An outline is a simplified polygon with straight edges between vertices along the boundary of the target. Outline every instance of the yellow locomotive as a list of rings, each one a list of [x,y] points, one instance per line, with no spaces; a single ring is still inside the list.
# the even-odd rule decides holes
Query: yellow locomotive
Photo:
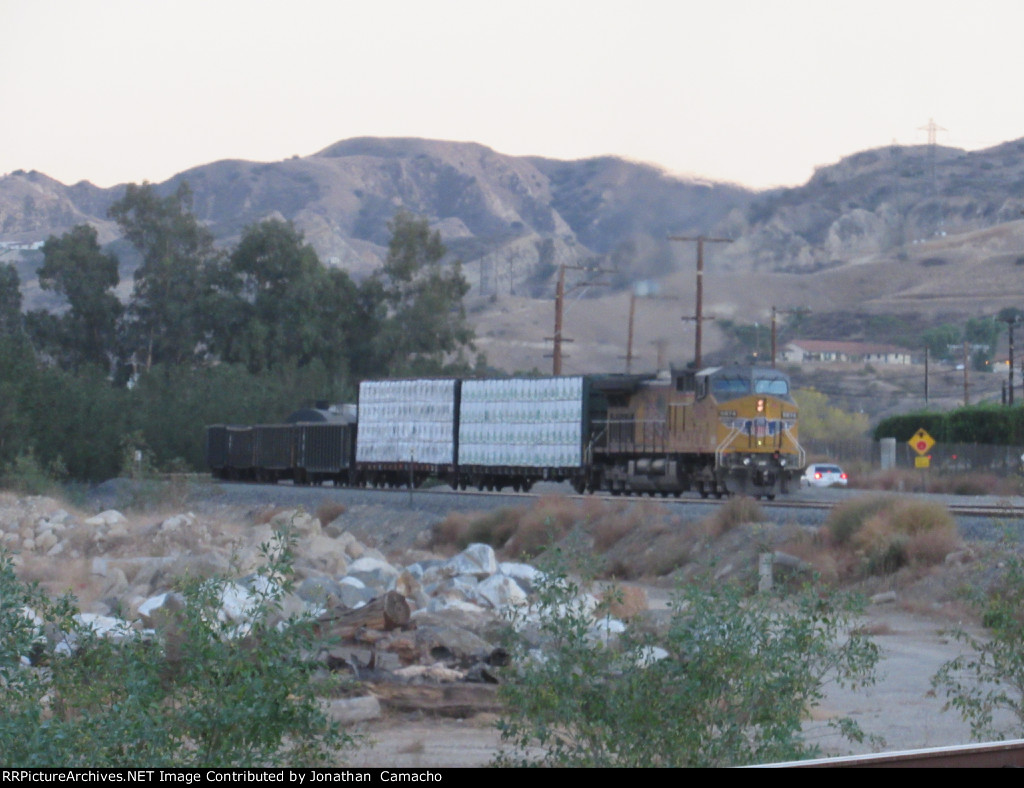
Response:
[[[606,400],[605,418],[593,420],[586,488],[620,493],[677,494],[693,489],[703,497],[737,493],[772,499],[796,484],[806,458],[798,440],[796,404],[791,394],[789,376],[774,369],[754,366],[734,366],[691,370],[671,370],[655,375],[613,375],[592,378],[591,390]]]

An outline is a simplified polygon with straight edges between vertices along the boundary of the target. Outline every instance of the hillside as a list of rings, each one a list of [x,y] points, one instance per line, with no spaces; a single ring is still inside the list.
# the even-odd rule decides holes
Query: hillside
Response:
[[[313,155],[266,163],[229,160],[196,166],[157,187],[169,191],[185,179],[194,191],[194,211],[224,246],[234,243],[245,226],[271,216],[292,220],[329,265],[343,266],[359,279],[380,264],[389,237],[388,222],[399,206],[428,217],[463,266],[472,287],[467,305],[491,365],[508,370],[550,369],[554,284],[559,265],[601,268],[600,275],[569,268],[565,322],[565,372],[625,369],[631,288],[640,281],[654,281],[634,307],[633,369],[693,358],[695,290],[696,243],[669,240],[669,235],[728,238],[733,242],[706,244],[704,294],[704,356],[713,363],[728,362],[746,351],[728,342],[720,327],[727,321],[769,328],[771,308],[808,310],[801,329],[807,339],[881,339],[915,348],[924,328],[989,315],[1024,302],[1024,197],[1024,140],[972,152],[934,146],[892,147],[859,152],[822,168],[802,187],[753,192],[733,185],[680,180],[650,166],[611,157],[574,161],[505,156],[482,145],[418,139],[357,138],[338,142]],[[98,189],[85,181],[68,187],[40,173],[19,171],[0,177],[0,262],[15,262],[22,280],[26,308],[59,306],[39,291],[33,275],[41,253],[13,247],[37,243],[87,221],[122,259],[122,293],[128,293],[135,258],[105,214],[124,188]],[[783,319],[779,339],[788,337]]]

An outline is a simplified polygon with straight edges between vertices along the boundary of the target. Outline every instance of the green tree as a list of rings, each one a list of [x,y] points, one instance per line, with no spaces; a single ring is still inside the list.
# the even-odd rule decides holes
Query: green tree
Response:
[[[58,469],[74,480],[97,482],[116,476],[121,468],[121,443],[127,420],[127,400],[130,392],[111,385],[105,372],[96,367],[86,367],[76,374],[47,366],[29,377],[21,387],[19,409],[26,426],[28,447],[44,469]]]
[[[793,395],[798,405],[800,437],[804,439],[837,440],[866,435],[870,427],[869,419],[865,414],[848,412],[828,404],[828,396],[813,389],[794,390]]]
[[[153,456],[153,465],[162,470],[184,465],[195,470],[204,469],[204,427],[211,424],[228,423],[277,423],[313,398],[339,402],[353,393],[341,387],[318,360],[301,368],[289,363],[254,375],[239,364],[222,364],[187,368],[158,365],[140,379],[130,393],[128,432],[139,432]]]
[[[228,579],[182,581],[177,609],[163,616],[152,639],[128,627],[119,638],[99,636],[75,620],[76,604],[69,597],[53,602],[15,577],[10,556],[0,551],[0,744],[5,762],[27,767],[255,767],[332,765],[339,749],[353,740],[328,718],[318,696],[323,689],[310,656],[323,646],[310,615],[285,618],[280,607],[284,595],[292,590],[293,540],[280,534],[262,547],[264,560],[248,604],[248,623],[240,626],[220,620],[218,615]],[[26,669],[21,658],[31,656],[47,670]]]
[[[386,317],[381,323],[374,345],[381,374],[392,375],[434,374],[444,370],[447,362],[473,348],[474,333],[467,323],[463,299],[470,289],[458,261],[445,266],[446,249],[437,231],[431,231],[426,219],[417,218],[401,210],[388,225],[392,234],[383,270],[375,278],[386,309]]]
[[[949,324],[945,324],[925,331],[922,336],[922,340],[933,358],[938,359],[949,360],[961,352],[957,349],[961,347],[964,338],[962,328]]]
[[[22,334],[22,316],[21,312],[22,300],[20,289],[20,281],[15,267],[11,264],[0,264],[0,336],[16,336]]]
[[[347,367],[348,331],[354,315],[355,286],[344,270],[326,270],[313,249],[292,224],[274,219],[249,226],[229,258],[221,285],[225,297],[216,310],[224,316],[215,345],[224,361],[243,363],[254,373],[288,364],[304,366],[316,359],[338,375]]]
[[[38,309],[30,315],[32,332],[44,349],[53,354],[65,368],[76,369],[85,364],[93,364],[107,370],[116,354],[117,325],[124,308],[113,291],[119,282],[117,257],[100,250],[96,229],[89,225],[79,225],[60,237],[51,236],[43,246],[44,261],[38,272],[40,288],[58,293],[67,302],[68,310],[58,316]]]
[[[991,360],[998,338],[1000,325],[994,318],[990,317],[970,318],[965,325],[964,338],[975,349],[971,355],[973,368],[980,371],[985,371],[989,369]]]
[[[31,426],[24,405],[28,398],[28,393],[38,373],[35,355],[23,335],[6,335],[0,332],[0,467],[7,465],[17,456],[27,453],[30,449]]]
[[[533,641],[517,640],[514,649],[520,671],[499,690],[506,710],[499,724],[504,742],[512,748],[499,756],[498,764],[599,767],[714,767],[793,760],[820,754],[803,736],[803,725],[809,711],[822,702],[827,681],[858,686],[872,683],[879,650],[868,638],[849,628],[857,609],[849,598],[806,592],[787,600],[761,595],[746,599],[734,586],[718,584],[706,589],[690,586],[681,590],[673,603],[670,624],[661,634],[643,634],[628,630],[615,643],[593,621],[576,585],[559,573],[542,582]],[[864,735],[851,720],[837,722],[840,732],[858,740]]]
[[[125,237],[141,255],[142,263],[135,273],[133,294],[128,311],[127,331],[130,349],[146,368],[157,362],[185,363],[202,354],[208,337],[213,292],[212,283],[219,261],[212,234],[198,222],[191,210],[193,193],[183,181],[174,193],[162,198],[151,184],[129,184],[123,197],[110,207],[108,215],[116,221]]]

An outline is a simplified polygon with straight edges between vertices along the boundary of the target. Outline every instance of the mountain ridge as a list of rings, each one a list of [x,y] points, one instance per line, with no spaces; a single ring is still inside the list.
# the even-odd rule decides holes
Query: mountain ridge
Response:
[[[389,220],[400,207],[427,218],[463,266],[472,288],[467,302],[483,347],[510,370],[544,366],[544,336],[549,336],[555,278],[560,265],[569,266],[571,298],[585,300],[589,308],[568,307],[566,331],[576,337],[574,364],[596,369],[622,369],[631,290],[638,281],[657,281],[658,298],[646,298],[637,313],[637,346],[667,341],[670,358],[685,360],[691,353],[693,329],[695,244],[670,241],[669,235],[731,238],[706,248],[705,316],[766,326],[771,308],[811,310],[821,339],[840,329],[820,316],[830,313],[907,316],[923,325],[987,314],[1024,302],[1024,197],[1024,139],[973,152],[938,146],[881,147],[855,153],[818,169],[803,186],[755,191],[731,184],[676,177],[653,165],[610,156],[571,161],[502,154],[480,143],[408,138],[358,137],[334,143],[311,155],[264,163],[230,158],[191,168],[154,187],[166,194],[186,180],[193,191],[195,214],[225,247],[235,242],[246,226],[270,217],[292,221],[328,265],[341,266],[360,279],[379,266],[386,252]],[[100,188],[84,180],[69,187],[39,172],[15,171],[0,178],[0,262],[16,262],[28,307],[55,306],[33,281],[41,254],[11,247],[44,240],[87,221],[122,260],[123,293],[129,287],[134,254],[105,213],[126,186]],[[704,334],[708,353],[727,347],[725,334],[711,320]],[[577,266],[604,269],[600,286],[586,286]]]

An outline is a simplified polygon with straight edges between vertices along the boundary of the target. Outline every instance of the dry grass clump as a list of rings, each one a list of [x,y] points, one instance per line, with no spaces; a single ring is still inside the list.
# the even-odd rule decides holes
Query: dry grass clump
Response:
[[[279,514],[287,510],[283,507],[274,505],[265,505],[255,511],[252,515],[253,525],[264,525],[268,524]]]
[[[742,524],[762,522],[765,520],[763,511],[757,501],[747,496],[739,496],[730,499],[716,510],[714,514],[705,521],[705,526],[708,536],[716,538]]]
[[[484,513],[451,513],[432,529],[431,547],[435,549],[463,549],[472,543],[484,543],[503,553],[507,558],[526,559],[534,557],[552,544],[562,539],[581,518],[580,510],[572,501],[560,496],[545,496],[529,507],[503,508]]]
[[[834,507],[828,516],[823,526],[833,543],[843,546],[848,545],[853,537],[863,526],[865,522],[879,512],[884,510],[892,505],[896,498],[889,496],[860,496],[846,501]]]
[[[921,490],[923,481],[920,471],[898,468],[891,468],[886,470],[870,471],[857,477],[857,487],[864,489],[891,492],[897,492]]]
[[[887,574],[909,564],[928,565],[938,563],[959,546],[955,520],[944,505],[932,502],[909,499],[897,500],[867,520],[852,542],[864,554],[867,564],[865,568],[869,574]]]
[[[818,580],[825,585],[832,586],[838,585],[841,578],[847,573],[848,567],[844,565],[843,555],[830,547],[819,535],[801,531],[798,535],[789,539],[776,547],[779,551],[795,557],[811,567]]]
[[[430,544],[431,548],[438,549],[460,550],[474,543],[484,543],[500,550],[515,532],[522,514],[522,508],[502,508],[489,512],[451,512],[440,522],[433,526]]]
[[[347,511],[347,507],[339,502],[329,501],[324,501],[318,507],[316,511],[316,515],[322,527],[325,527]]]
[[[969,473],[952,475],[940,475],[928,479],[928,488],[929,492],[959,495],[1011,495],[1019,493],[1019,482],[1014,479],[1001,477],[991,473]]]
[[[662,532],[667,514],[665,507],[651,501],[641,500],[632,505],[618,501],[605,505],[600,509],[592,508],[585,521],[589,524],[594,543],[594,548],[598,553],[603,553],[611,549],[626,537],[645,527],[650,531]]]
[[[924,500],[886,496],[874,496],[854,499],[834,508],[822,529],[836,550],[838,564],[867,575],[888,574],[908,565],[929,566],[941,562],[947,555],[960,547],[955,520],[944,505]],[[843,550],[852,551],[852,555],[841,555]]]
[[[544,496],[523,513],[514,532],[504,545],[504,551],[509,557],[529,559],[537,556],[548,547],[565,537],[576,523],[581,519],[579,509],[572,501],[561,496]]]
[[[545,496],[528,507],[508,508],[488,512],[452,513],[432,528],[430,549],[452,553],[472,543],[484,543],[492,546],[507,560],[532,560],[549,548],[573,536],[572,555],[578,559],[596,554],[604,563],[597,573],[604,578],[630,579],[665,575],[687,562],[694,543],[705,538],[701,529],[689,529],[680,524],[663,505],[650,501],[604,501],[597,499],[573,500],[563,496]]]
[[[969,473],[947,473],[929,470],[925,475],[919,470],[903,468],[893,468],[885,470],[869,471],[856,477],[857,488],[895,492],[925,492],[958,495],[997,495],[1007,496],[1020,494],[1022,490],[1022,480],[1018,477],[1005,477],[990,473],[973,472]]]

